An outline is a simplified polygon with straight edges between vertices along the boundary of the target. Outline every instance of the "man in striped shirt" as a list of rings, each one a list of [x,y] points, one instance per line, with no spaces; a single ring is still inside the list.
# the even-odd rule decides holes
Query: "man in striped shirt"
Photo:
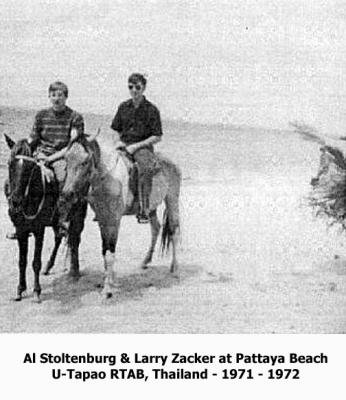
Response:
[[[68,96],[68,88],[63,82],[54,82],[48,87],[49,97],[52,107],[40,111],[36,114],[32,131],[29,137],[29,141],[40,159],[53,168],[60,187],[62,186],[65,176],[65,167],[63,157],[70,142],[75,140],[84,134],[84,122],[82,116],[67,106],[66,103]]]
[[[51,107],[40,111],[36,114],[33,127],[28,139],[28,141],[37,157],[52,168],[59,185],[59,192],[61,191],[65,178],[65,162],[63,158],[69,143],[84,135],[84,122],[82,116],[67,106],[66,103],[68,96],[68,88],[64,83],[57,81],[50,85],[48,91],[49,99],[51,103]],[[16,234],[10,233],[6,237],[12,240],[16,238]]]

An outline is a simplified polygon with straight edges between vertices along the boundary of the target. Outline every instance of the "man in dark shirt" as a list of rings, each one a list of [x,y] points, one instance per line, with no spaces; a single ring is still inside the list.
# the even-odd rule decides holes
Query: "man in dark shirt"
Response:
[[[134,73],[129,76],[128,83],[131,99],[121,103],[110,127],[119,134],[117,145],[118,149],[125,148],[128,153],[132,154],[139,168],[139,184],[140,206],[140,212],[137,217],[139,222],[147,222],[149,219],[149,211],[150,206],[149,201],[153,176],[159,168],[159,163],[154,153],[154,144],[161,142],[162,132],[160,113],[156,106],[147,100],[143,94],[145,90],[147,81],[143,74]]]

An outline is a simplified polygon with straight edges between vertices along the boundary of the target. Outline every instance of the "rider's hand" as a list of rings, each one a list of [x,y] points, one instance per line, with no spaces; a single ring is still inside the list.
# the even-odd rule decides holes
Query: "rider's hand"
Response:
[[[51,159],[51,156],[47,156],[41,153],[40,152],[37,156],[38,161],[42,163],[46,166],[47,166],[53,161],[55,161]]]
[[[40,161],[43,161],[44,163],[47,162],[47,161],[49,157],[42,153],[38,153],[37,155],[37,159]]]
[[[120,141],[118,141],[115,145],[115,148],[118,150],[123,149],[127,148],[126,147],[125,143],[124,143]]]
[[[134,144],[127,146],[126,149],[128,153],[133,154],[138,150],[138,147]]]

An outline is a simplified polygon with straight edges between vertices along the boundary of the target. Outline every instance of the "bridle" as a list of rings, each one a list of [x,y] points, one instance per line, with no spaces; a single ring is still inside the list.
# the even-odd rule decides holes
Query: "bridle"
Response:
[[[35,220],[42,210],[46,199],[46,178],[49,182],[51,179],[51,174],[47,171],[49,171],[42,161],[37,160],[36,158],[24,155],[16,155],[14,159],[21,160],[31,162],[37,165],[40,169],[41,178],[43,190],[43,194],[37,209],[35,213],[29,216],[25,211],[23,205],[21,211],[25,219],[30,221]],[[28,198],[30,187],[33,178],[34,168],[31,172],[29,179],[24,191],[24,201]],[[9,199],[11,199],[12,194],[10,194]]]

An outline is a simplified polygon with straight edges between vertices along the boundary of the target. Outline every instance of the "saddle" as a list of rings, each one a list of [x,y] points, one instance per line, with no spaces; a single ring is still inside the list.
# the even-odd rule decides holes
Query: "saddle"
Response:
[[[129,189],[133,195],[133,199],[132,204],[126,212],[126,214],[137,214],[137,218],[139,223],[148,223],[148,218],[141,215],[142,207],[147,207],[142,204],[144,202],[149,202],[149,193],[145,194],[143,186],[144,183],[140,181],[141,170],[138,164],[135,160],[132,154],[125,151],[121,151],[120,153],[129,173]],[[159,161],[155,161],[152,170],[152,176],[156,175],[162,169]]]

